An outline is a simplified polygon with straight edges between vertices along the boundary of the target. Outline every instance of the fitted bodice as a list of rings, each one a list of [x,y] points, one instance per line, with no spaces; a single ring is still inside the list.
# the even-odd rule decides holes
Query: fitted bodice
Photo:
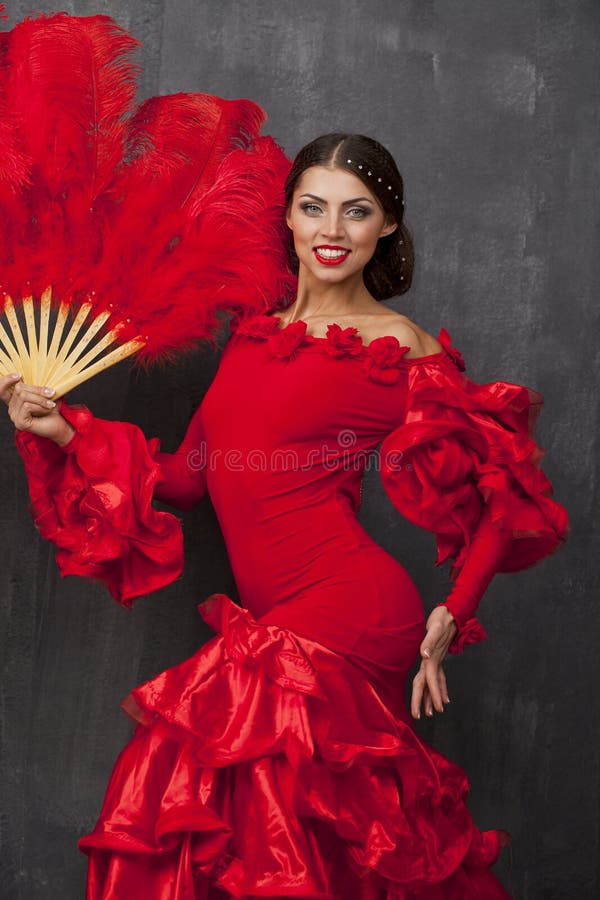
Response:
[[[207,486],[222,529],[243,602],[255,611],[289,599],[324,579],[339,578],[343,568],[356,570],[356,551],[367,546],[379,552],[358,521],[361,481],[367,466],[377,464],[375,451],[381,440],[401,422],[404,412],[409,364],[396,338],[382,338],[365,345],[353,330],[330,326],[326,339],[307,335],[304,321],[284,325],[276,317],[256,316],[235,331],[224,349],[217,373],[203,401],[200,412],[206,439]]]

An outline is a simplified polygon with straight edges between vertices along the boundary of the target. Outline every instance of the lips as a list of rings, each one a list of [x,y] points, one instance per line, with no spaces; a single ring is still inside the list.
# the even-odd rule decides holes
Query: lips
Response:
[[[333,245],[320,245],[312,249],[318,262],[324,265],[340,265],[347,259],[351,251],[347,248]],[[329,252],[325,254],[320,252],[324,250]]]

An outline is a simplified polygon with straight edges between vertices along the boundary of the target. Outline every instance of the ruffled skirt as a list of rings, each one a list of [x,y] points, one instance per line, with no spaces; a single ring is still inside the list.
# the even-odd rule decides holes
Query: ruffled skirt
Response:
[[[411,725],[394,715],[366,675],[341,655],[289,629],[258,622],[225,594],[213,594],[197,608],[216,633],[195,655],[134,689],[121,705],[137,724],[133,735],[116,760],[96,827],[78,843],[89,858],[87,900],[220,900],[224,898],[299,897],[329,900],[460,900],[510,897],[490,870],[508,836],[503,831],[478,831],[467,808],[468,783],[464,771],[420,740]]]

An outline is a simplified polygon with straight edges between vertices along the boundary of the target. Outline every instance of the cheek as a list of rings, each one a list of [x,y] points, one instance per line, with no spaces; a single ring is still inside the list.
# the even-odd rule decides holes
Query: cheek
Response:
[[[293,238],[296,248],[300,250],[311,249],[314,242],[316,229],[314,220],[306,219],[298,221],[293,221],[292,226]]]
[[[307,224],[306,217],[301,217],[294,213],[289,217],[288,224],[296,240],[300,239],[307,233],[310,223]]]
[[[356,245],[368,249],[373,250],[378,241],[381,225],[377,222],[373,220],[366,220],[368,221],[357,222],[351,232],[352,238]]]

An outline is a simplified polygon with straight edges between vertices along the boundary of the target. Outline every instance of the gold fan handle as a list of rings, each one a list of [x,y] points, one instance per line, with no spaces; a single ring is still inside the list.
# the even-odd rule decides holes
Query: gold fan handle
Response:
[[[81,354],[110,316],[109,312],[103,312],[94,319],[76,345],[64,360],[52,370],[52,377],[56,383],[71,372],[75,373],[83,368],[92,360],[104,350],[107,345],[115,341],[118,331],[123,327],[121,323],[109,332],[80,359]]]
[[[5,374],[16,373],[22,374],[22,364],[17,351],[1,323],[0,324],[0,351],[3,365],[8,369]]]
[[[132,355],[142,348],[146,342],[139,336],[116,348],[105,356],[80,372],[65,375],[55,383],[52,379],[49,386],[55,388],[56,392],[53,398],[55,400],[63,396],[68,392],[92,377],[113,365]]]
[[[43,385],[48,361],[49,350],[48,343],[52,291],[51,287],[47,287],[43,292],[41,297],[40,318],[40,331],[38,349],[39,349],[38,368],[37,376],[39,385]]]
[[[50,286],[42,292],[39,315],[39,336],[36,329],[36,312],[32,295],[22,298],[21,303],[25,320],[25,329],[21,330],[12,298],[5,294],[4,311],[12,338],[0,321],[0,374],[21,373],[24,383],[55,388],[55,398],[59,398],[80,384],[138,351],[147,343],[140,335],[102,355],[108,347],[116,342],[125,323],[120,321],[95,344],[91,343],[110,316],[108,311],[100,312],[80,335],[81,328],[93,307],[89,301],[84,302],[79,308],[69,328],[65,331],[70,310],[68,304],[61,300],[49,347],[48,347],[52,291]]]
[[[41,377],[44,385],[47,384],[54,368],[59,350],[60,341],[69,316],[69,305],[63,300],[61,300],[59,307],[50,345],[48,350],[43,373]]]
[[[12,299],[9,295],[6,295],[5,300],[4,312],[12,332],[20,364],[18,371],[22,373],[24,382],[32,384],[32,370],[30,357],[21,332]]]
[[[30,360],[31,383],[34,385],[39,385],[39,376],[40,372],[39,359],[39,352],[36,331],[35,316],[33,302],[33,297],[30,295],[22,299],[22,305],[25,317],[27,337],[28,349]]]
[[[46,369],[44,376],[45,383],[50,384],[50,378],[54,376],[64,361],[68,353],[92,307],[91,303],[85,302],[80,307],[73,321],[69,330],[65,336],[62,346],[58,350],[58,344],[66,323],[66,319],[68,314],[68,306],[62,303],[59,312],[59,319],[57,321],[49,354],[52,358],[52,362]]]

